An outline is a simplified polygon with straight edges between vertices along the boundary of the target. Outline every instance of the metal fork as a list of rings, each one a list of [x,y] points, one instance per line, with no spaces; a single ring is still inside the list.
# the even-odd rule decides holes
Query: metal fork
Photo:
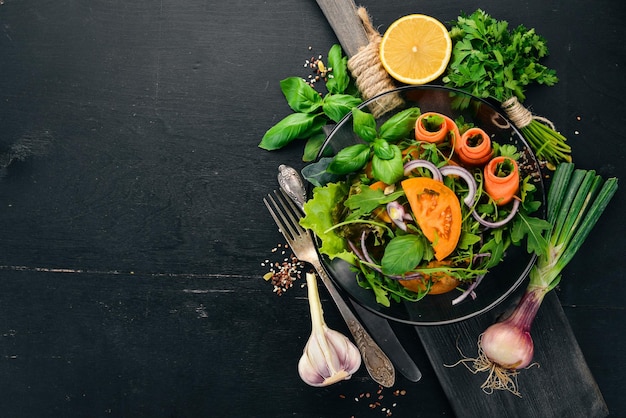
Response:
[[[349,329],[361,354],[367,370],[373,380],[385,387],[392,387],[395,381],[395,370],[391,362],[382,350],[374,341],[350,309],[334,285],[320,261],[311,232],[300,225],[298,221],[302,216],[300,211],[290,199],[281,191],[275,190],[273,194],[269,194],[263,200],[271,215],[297,258],[312,265],[327,289]]]

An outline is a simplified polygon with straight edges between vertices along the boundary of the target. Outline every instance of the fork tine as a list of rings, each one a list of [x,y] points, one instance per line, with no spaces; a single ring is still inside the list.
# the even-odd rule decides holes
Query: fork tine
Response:
[[[299,220],[301,217],[302,212],[300,210],[291,199],[286,194],[281,188],[279,191],[275,190],[274,193],[278,196],[282,203],[284,211],[288,216],[291,222],[295,229],[295,232],[299,235],[305,234],[305,229],[299,224]]]
[[[266,206],[272,217],[282,233],[290,244],[291,244],[298,234],[294,229],[289,219],[285,216],[284,203],[280,199],[278,192],[274,191],[276,198],[269,193],[266,198],[263,199]]]
[[[278,227],[280,232],[286,238],[289,243],[292,239],[284,224],[283,220],[277,215],[278,209],[275,201],[271,195],[267,195],[263,200],[270,214]]]

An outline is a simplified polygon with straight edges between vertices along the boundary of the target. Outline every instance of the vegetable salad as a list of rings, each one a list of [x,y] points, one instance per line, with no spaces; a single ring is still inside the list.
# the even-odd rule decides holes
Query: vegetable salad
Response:
[[[332,158],[324,158],[302,172],[308,180],[315,178],[312,197],[305,205],[305,216],[301,221],[302,225],[314,231],[320,240],[320,252],[332,259],[337,257],[349,262],[357,273],[359,285],[374,292],[378,303],[387,306],[403,300],[418,301],[427,295],[457,291],[458,295],[452,303],[459,303],[468,297],[477,297],[476,288],[489,269],[501,262],[509,245],[520,245],[525,238],[528,253],[536,251],[532,238],[550,226],[543,220],[531,216],[541,205],[534,197],[536,179],[523,168],[528,166],[527,156],[513,145],[501,144],[478,127],[459,119],[453,120],[447,115],[429,112],[423,114],[419,108],[414,107],[399,112],[378,127],[372,115],[360,109],[352,109],[353,130],[364,142],[343,148]],[[479,150],[483,155],[479,158],[469,158]]]

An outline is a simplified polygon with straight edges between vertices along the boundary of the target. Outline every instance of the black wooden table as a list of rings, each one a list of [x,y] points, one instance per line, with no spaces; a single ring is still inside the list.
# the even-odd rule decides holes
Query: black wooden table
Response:
[[[398,324],[394,326],[425,376],[416,384],[399,377],[394,388],[380,390],[362,368],[351,380],[322,389],[307,387],[299,378],[295,368],[310,330],[306,292],[298,283],[281,297],[261,277],[268,271],[267,262],[282,260],[281,250],[273,251],[282,240],[260,199],[276,186],[276,169],[281,162],[301,167],[302,143],[271,153],[256,148],[264,131],[290,112],[277,82],[288,76],[309,74],[302,64],[312,55],[325,54],[336,39],[314,0],[62,1],[5,0],[0,11],[0,408],[6,417],[367,417],[417,417],[454,416],[413,328]],[[382,31],[395,19],[409,13],[426,13],[446,22],[479,6],[497,18],[534,28],[547,39],[551,55],[544,63],[557,70],[560,81],[556,86],[531,88],[525,103],[536,113],[549,117],[569,139],[577,165],[626,180],[625,133],[626,4],[620,0],[556,2],[533,0],[515,3],[488,0],[480,4],[465,1],[413,2],[389,0],[363,2]],[[563,282],[556,291],[584,355],[614,417],[626,417],[624,335],[626,285],[624,264],[624,193],[620,190],[575,260],[565,269]],[[326,319],[332,328],[347,331],[323,290]]]

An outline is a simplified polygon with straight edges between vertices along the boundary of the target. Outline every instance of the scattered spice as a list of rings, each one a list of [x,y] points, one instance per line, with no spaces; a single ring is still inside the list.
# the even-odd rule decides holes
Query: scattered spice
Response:
[[[382,414],[383,417],[391,417],[393,414],[393,408],[396,408],[398,404],[394,399],[390,405],[385,400],[384,387],[379,384],[377,391],[373,394],[369,392],[363,392],[351,398],[357,403],[361,400],[364,399],[376,398],[367,404],[367,410],[379,410]],[[405,396],[407,392],[403,389],[395,389],[392,393],[393,397]],[[351,397],[344,394],[340,394],[339,399],[347,399]],[[351,418],[356,418],[358,415],[352,415]]]
[[[285,256],[279,261],[271,261],[267,259],[261,263],[261,267],[269,267],[269,271],[262,277],[267,281],[273,286],[273,292],[280,296],[293,286],[294,282],[302,277],[302,270],[305,264],[299,260],[290,252],[288,256],[289,248],[287,244],[279,244],[272,249],[272,253],[276,253],[281,256]]]
[[[308,69],[312,72],[302,79],[310,86],[314,88],[319,81],[327,82],[329,78],[333,78],[332,71],[332,67],[328,67],[324,64],[322,55],[318,54],[317,56],[313,55],[308,59],[305,60],[303,67]],[[313,47],[309,46],[308,48],[310,52]]]

